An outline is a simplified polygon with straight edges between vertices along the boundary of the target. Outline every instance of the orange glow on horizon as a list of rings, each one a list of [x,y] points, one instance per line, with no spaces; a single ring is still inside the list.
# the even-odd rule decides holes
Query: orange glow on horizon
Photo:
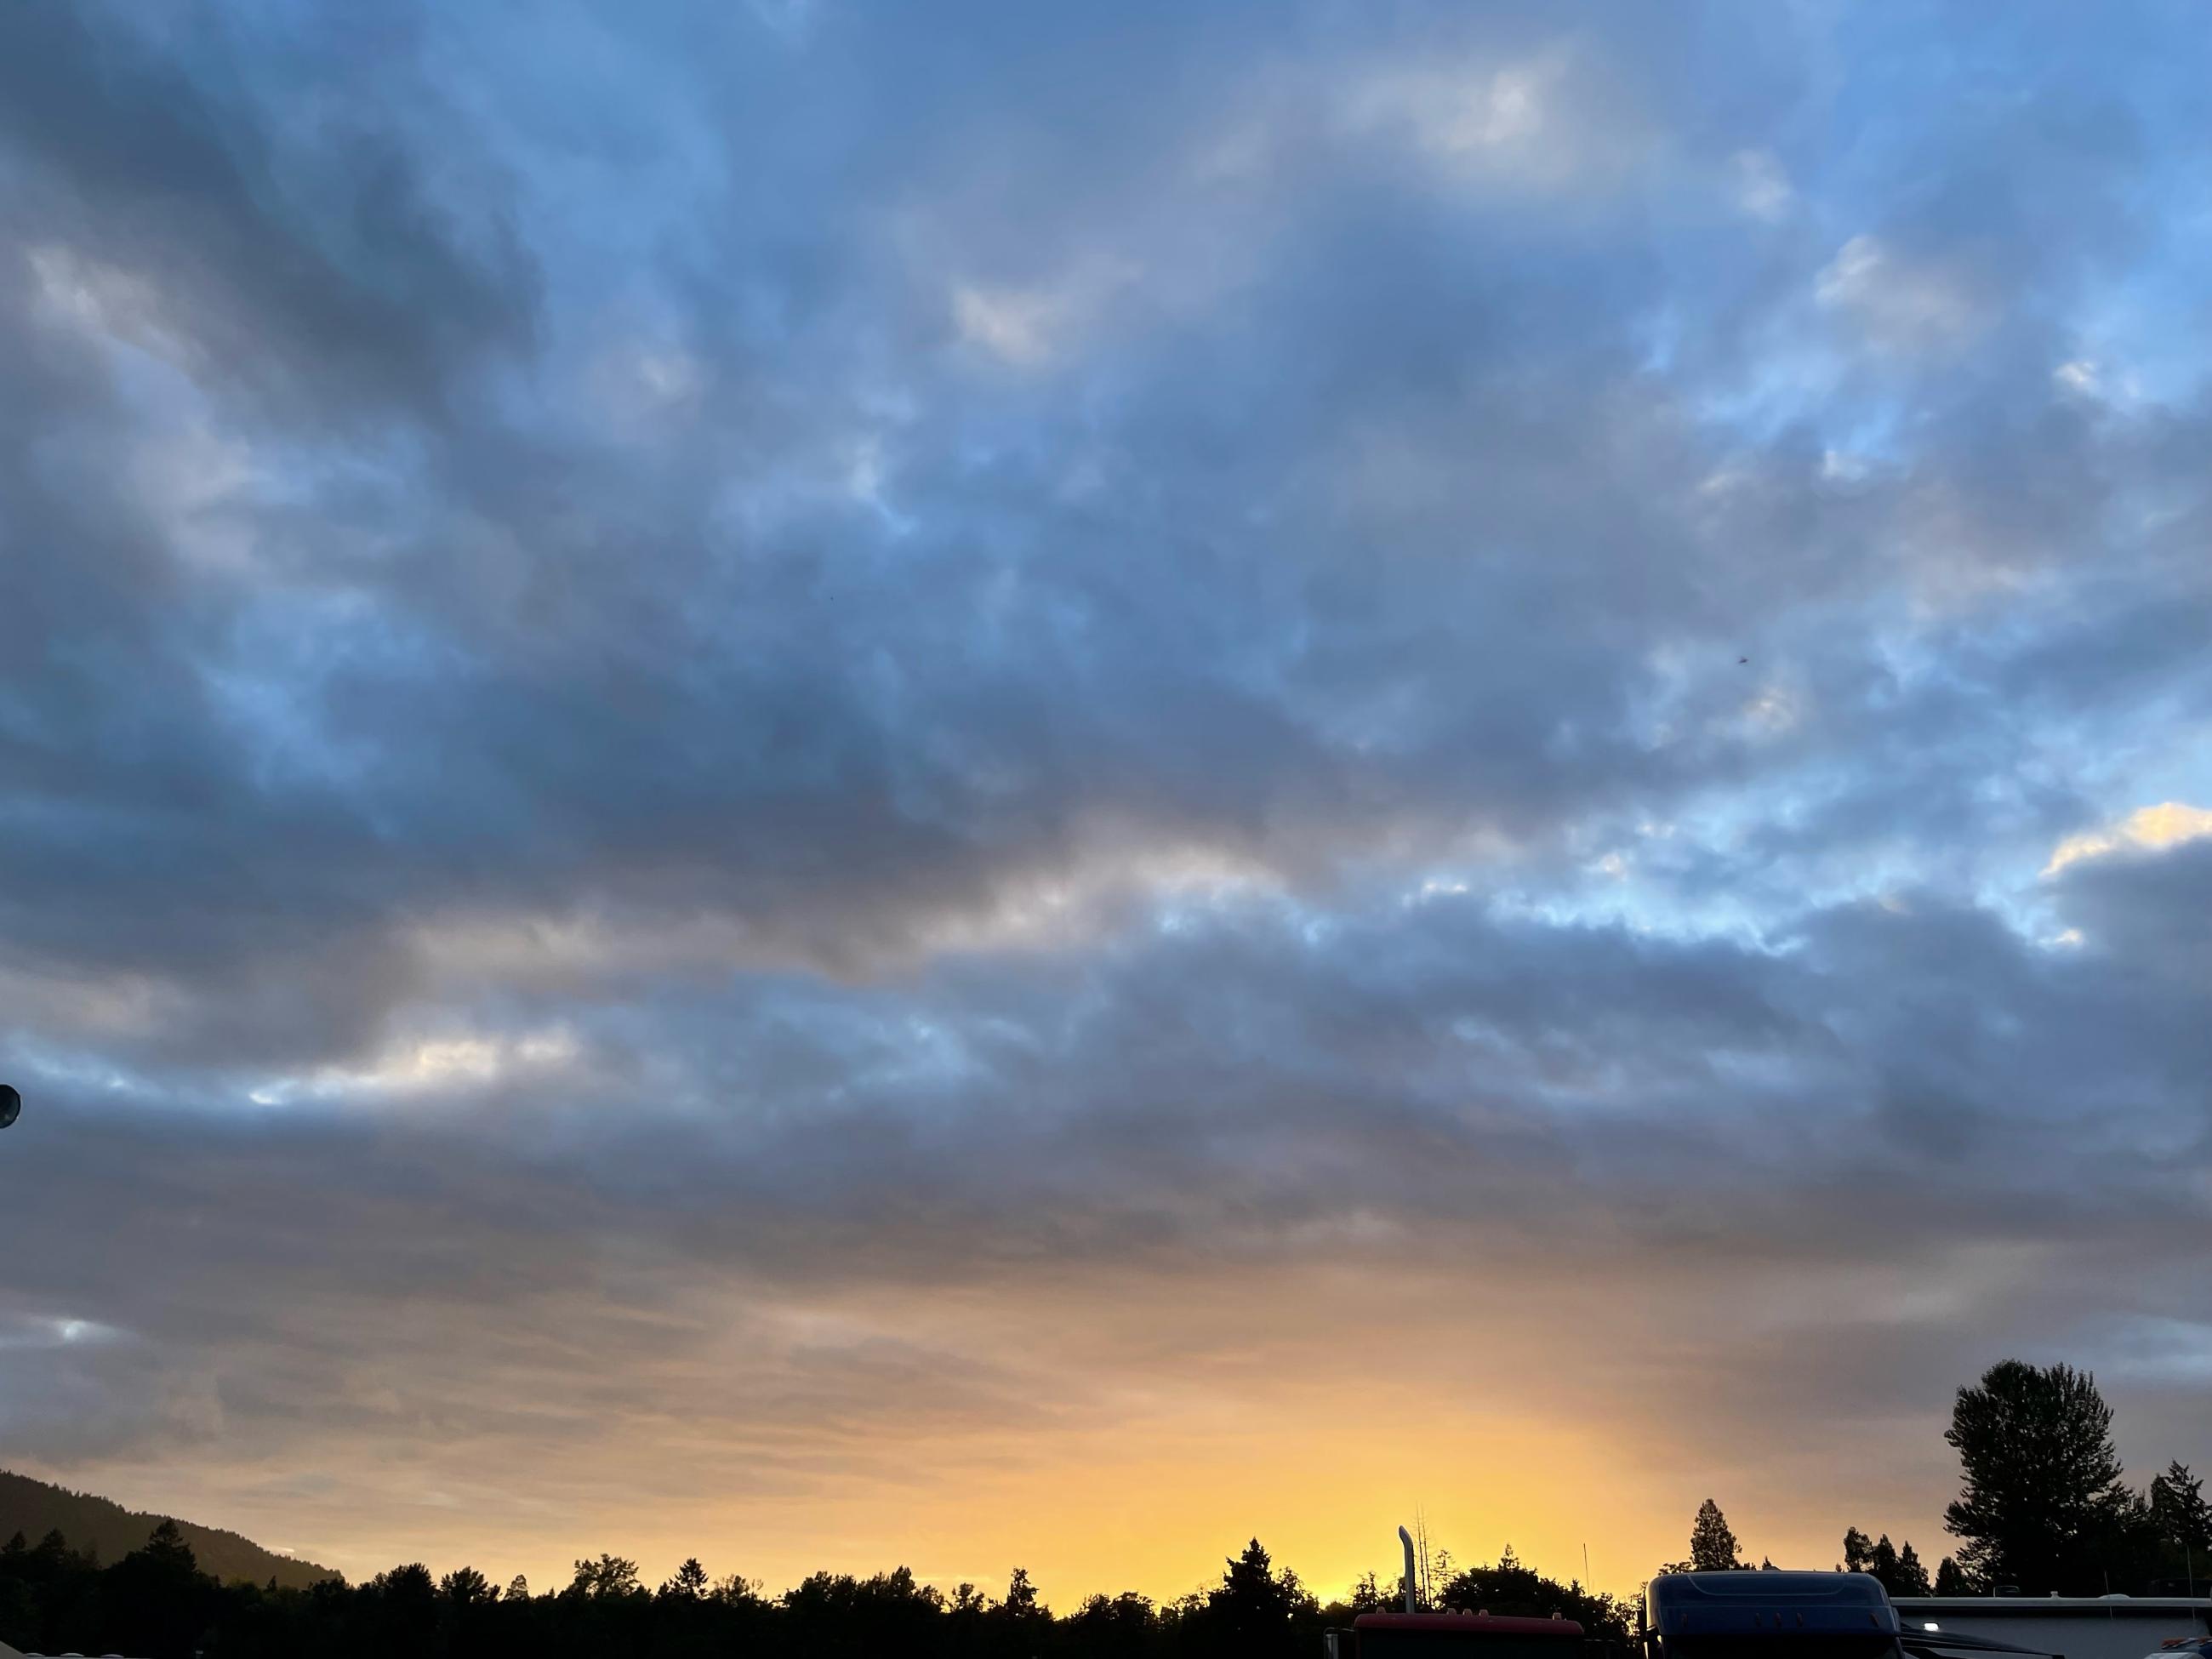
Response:
[[[1397,1574],[1396,1526],[1425,1512],[1431,1540],[1461,1566],[1493,1561],[1510,1543],[1524,1563],[1561,1580],[1581,1578],[1586,1545],[1595,1587],[1629,1596],[1658,1564],[1685,1553],[1691,1517],[1703,1497],[1717,1497],[1754,1560],[1769,1553],[1781,1565],[1831,1565],[1844,1525],[1868,1523],[1916,1540],[1931,1563],[1945,1542],[1933,1521],[1843,1498],[1820,1480],[1793,1489],[1786,1468],[1771,1482],[1670,1463],[1662,1401],[1644,1421],[1576,1422],[1486,1401],[1474,1385],[1481,1352],[1505,1359],[1531,1402],[1557,1397],[1540,1355],[1430,1334],[1425,1370],[1405,1377],[1346,1376],[1323,1346],[1269,1357],[1264,1378],[1191,1376],[1182,1387],[1143,1372],[1115,1383],[1116,1409],[994,1429],[966,1421],[928,1435],[800,1436],[788,1449],[804,1470],[779,1490],[744,1489],[751,1445],[727,1462],[643,1462],[616,1446],[546,1448],[546,1468],[574,1506],[504,1501],[494,1466],[425,1492],[363,1467],[325,1500],[273,1504],[270,1492],[200,1487],[198,1470],[110,1482],[112,1495],[283,1541],[357,1579],[416,1559],[441,1572],[466,1562],[501,1582],[522,1571],[538,1593],[566,1583],[573,1559],[604,1551],[635,1559],[648,1585],[696,1553],[714,1577],[738,1571],[774,1595],[819,1569],[865,1575],[902,1565],[947,1591],[965,1580],[996,1597],[1021,1565],[1055,1611],[1070,1612],[1088,1595],[1133,1589],[1163,1602],[1217,1583],[1225,1559],[1254,1535],[1325,1601],[1341,1596],[1367,1571],[1387,1583]],[[1927,1512],[1941,1498],[1945,1472],[1933,1455]],[[1389,1348],[1368,1350],[1377,1371],[1389,1371]]]

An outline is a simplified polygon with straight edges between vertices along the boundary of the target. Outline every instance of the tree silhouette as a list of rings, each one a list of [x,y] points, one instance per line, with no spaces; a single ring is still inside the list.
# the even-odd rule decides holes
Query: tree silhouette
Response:
[[[1066,1623],[1064,1650],[1073,1659],[1133,1659],[1158,1644],[1162,1628],[1151,1600],[1130,1590],[1112,1597],[1097,1594],[1085,1599]]]
[[[1934,1594],[1942,1596],[1958,1596],[1975,1594],[1975,1583],[1953,1557],[1945,1554],[1940,1560],[1935,1581]]]
[[[2149,1520],[2161,1541],[2201,1554],[2212,1547],[2212,1504],[2203,1497],[2202,1479],[2193,1476],[2188,1466],[2172,1461],[2164,1473],[2152,1479],[2148,1494]]]
[[[1700,1506],[1694,1519],[1691,1540],[1690,1560],[1693,1570],[1705,1571],[1736,1570],[1744,1566],[1736,1537],[1728,1525],[1716,1501],[1709,1497]]]
[[[155,1527],[140,1554],[171,1571],[189,1573],[198,1571],[196,1557],[173,1520],[164,1518]]]
[[[447,1573],[437,1581],[437,1621],[432,1651],[441,1653],[482,1653],[491,1644],[496,1604],[501,1596],[500,1588],[471,1566],[465,1565]]]
[[[1042,1612],[1037,1593],[1024,1568],[1018,1566],[1012,1569],[1006,1595],[1002,1605],[1005,1612],[1014,1618],[1022,1619],[1035,1617]]]
[[[448,1602],[465,1607],[496,1599],[499,1592],[483,1574],[471,1567],[464,1566],[449,1572],[438,1581],[438,1593]]]
[[[1446,1583],[1437,1598],[1443,1607],[1460,1612],[1542,1618],[1556,1613],[1583,1624],[1589,1635],[1626,1642],[1630,1633],[1626,1608],[1609,1595],[1592,1595],[1577,1582],[1559,1583],[1523,1565],[1509,1544],[1495,1566],[1474,1566],[1465,1569]]]
[[[518,1571],[510,1581],[505,1591],[505,1599],[511,1603],[526,1602],[530,1598],[531,1592],[526,1576]]]
[[[1925,1596],[1933,1592],[1927,1571],[1911,1541],[1907,1540],[1903,1545],[1899,1555],[1896,1570],[1896,1583],[1889,1586],[1892,1594],[1911,1596]]]
[[[395,1567],[371,1580],[367,1589],[370,1600],[370,1621],[391,1651],[426,1652],[431,1647],[440,1615],[436,1583],[426,1565],[418,1562]]]
[[[1945,1510],[1946,1529],[1965,1540],[1958,1556],[1967,1571],[1985,1582],[2016,1583],[2027,1594],[2102,1589],[2094,1565],[2100,1541],[2126,1524],[2132,1497],[2120,1484],[2123,1471],[2110,1434],[2112,1414],[2090,1375],[2060,1363],[2046,1369],[2006,1359],[1987,1370],[1978,1386],[1960,1389],[1946,1439],[1960,1454],[1963,1472],[1962,1494]]]
[[[714,1601],[726,1607],[749,1607],[761,1604],[760,1583],[732,1571],[715,1582],[711,1593]]]
[[[145,1545],[128,1553],[101,1577],[99,1598],[111,1604],[115,1620],[110,1629],[129,1650],[163,1659],[190,1653],[216,1609],[217,1589],[214,1581],[198,1571],[195,1555],[173,1521],[163,1520],[153,1529]],[[70,1551],[58,1532],[50,1532],[33,1553],[33,1561],[46,1563],[58,1581],[93,1576],[97,1564]],[[79,1597],[80,1611],[96,1598],[87,1594]]]
[[[801,1582],[781,1598],[788,1643],[791,1651],[823,1655],[871,1656],[885,1653],[931,1651],[937,1622],[945,1611],[945,1598],[934,1588],[917,1583],[910,1569],[903,1566],[862,1581],[849,1575],[817,1572]]]
[[[594,1559],[582,1558],[574,1562],[574,1574],[566,1595],[577,1598],[597,1601],[622,1597],[641,1591],[635,1561],[604,1553]]]
[[[1845,1571],[1870,1572],[1891,1595],[1924,1595],[1931,1593],[1927,1574],[1909,1540],[1899,1551],[1885,1534],[1869,1546],[1864,1534],[1853,1528],[1847,1529],[1844,1541]]]
[[[1873,1575],[1889,1590],[1893,1588],[1899,1576],[1899,1561],[1898,1553],[1885,1533],[1881,1535],[1875,1547],[1872,1565]]]
[[[1318,1607],[1292,1571],[1275,1572],[1268,1553],[1255,1536],[1238,1557],[1228,1560],[1221,1584],[1207,1593],[1202,1607],[1188,1622],[1201,1651],[1231,1659],[1273,1659],[1273,1656],[1303,1656],[1300,1625],[1317,1618]]]
[[[665,1599],[678,1599],[695,1601],[703,1600],[708,1593],[709,1581],[704,1568],[696,1557],[686,1559],[672,1576],[659,1587],[658,1595]]]

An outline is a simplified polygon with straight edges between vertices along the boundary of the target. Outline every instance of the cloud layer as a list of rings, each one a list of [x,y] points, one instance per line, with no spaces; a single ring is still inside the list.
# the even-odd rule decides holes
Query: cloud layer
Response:
[[[1936,1541],[1948,1390],[2005,1352],[2091,1364],[2118,1402],[2132,1463],[2209,1458],[2212,680],[2202,116],[2179,14],[1890,16],[1507,9],[879,8],[814,5],[561,13],[17,8],[0,21],[0,1054],[31,1104],[0,1152],[19,1258],[0,1295],[0,1440],[21,1463],[368,1571],[418,1553],[539,1575],[603,1547],[786,1577],[819,1564],[994,1579],[1021,1557],[1058,1598],[1129,1582],[1168,1593],[1254,1529],[1323,1586],[1378,1559],[1417,1500],[1461,1548],[1636,1580],[1713,1494],[1754,1549],[1824,1564],[1847,1521]]]

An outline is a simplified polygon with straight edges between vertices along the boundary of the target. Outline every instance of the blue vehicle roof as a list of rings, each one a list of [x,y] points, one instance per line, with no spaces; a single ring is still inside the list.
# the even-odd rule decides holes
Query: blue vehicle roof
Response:
[[[1668,1573],[1650,1581],[1645,1602],[1650,1626],[1663,1640],[1680,1636],[1771,1635],[1784,1632],[1805,1635],[1865,1636],[1876,1632],[1893,1635],[1900,1630],[1898,1616],[1880,1582],[1868,1574],[1770,1571]]]

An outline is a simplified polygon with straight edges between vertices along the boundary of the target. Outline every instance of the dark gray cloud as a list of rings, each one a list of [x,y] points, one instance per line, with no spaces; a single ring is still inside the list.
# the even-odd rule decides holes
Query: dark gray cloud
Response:
[[[482,1516],[517,1561],[557,1557],[548,1513],[621,1516],[606,1471],[787,1499],[1043,1468],[1115,1424],[1194,1434],[1210,1395],[1290,1413],[1288,1378],[1419,1316],[1442,1325],[1423,1399],[1607,1422],[1656,1503],[1749,1438],[1774,1455],[1747,1487],[1792,1539],[1843,1524],[1802,1498],[1808,1413],[1838,1499],[1932,1516],[1945,1484],[1930,1426],[1956,1382],[2014,1348],[2100,1364],[2155,1457],[2185,1455],[2205,1363],[2207,677],[2201,213],[2203,117],[2172,76],[2172,19],[2080,33],[2061,13],[1944,21],[1522,11],[970,10],[921,20],[830,3],[598,20],[404,10],[364,25],[241,4],[167,23],[119,8],[12,13],[0,59],[0,597],[14,647],[0,672],[0,1048],[34,1106],[0,1151],[35,1235],[99,1238],[41,1255],[0,1301],[0,1426],[46,1468],[201,1489],[352,1565]]]

